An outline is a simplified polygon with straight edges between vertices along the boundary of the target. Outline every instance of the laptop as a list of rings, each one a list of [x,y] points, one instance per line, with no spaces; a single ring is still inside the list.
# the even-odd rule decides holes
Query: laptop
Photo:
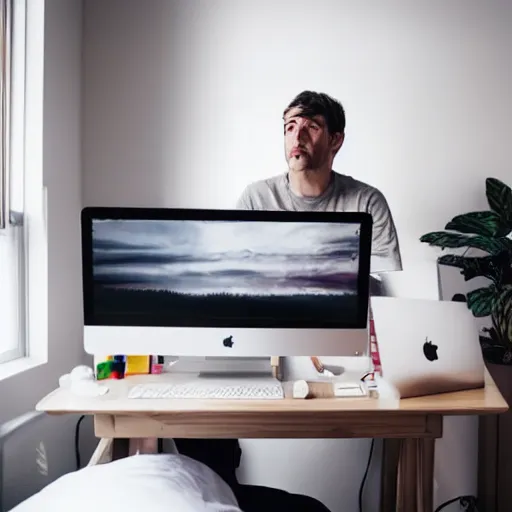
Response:
[[[387,297],[371,297],[371,304],[384,381],[394,387],[403,398],[413,397],[480,388],[484,386],[485,366],[479,342],[479,334],[475,319],[465,303],[422,299],[411,299]]]

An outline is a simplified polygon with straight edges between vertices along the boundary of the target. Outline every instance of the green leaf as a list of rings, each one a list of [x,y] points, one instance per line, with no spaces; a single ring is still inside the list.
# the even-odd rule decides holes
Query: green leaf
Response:
[[[451,233],[443,231],[438,231],[425,234],[421,236],[420,241],[426,243],[430,245],[437,246],[443,248],[455,248],[466,247],[473,237]]]
[[[486,178],[486,195],[490,208],[502,217],[502,218],[512,231],[512,189],[507,185],[495,178]]]
[[[467,301],[468,307],[472,312],[475,317],[484,317],[489,316],[492,312],[495,299],[496,288],[493,284],[487,287],[484,287],[468,292],[467,297]]]
[[[462,233],[469,233],[479,235],[486,237],[498,237],[505,236],[509,233],[511,229],[507,222],[498,214],[492,211],[477,211],[455,216],[445,227],[446,230],[458,231]]]
[[[512,285],[509,285],[502,288],[499,292],[499,294],[494,303],[492,314],[492,320],[493,326],[501,340],[512,344]]]
[[[479,236],[464,235],[442,231],[428,233],[420,237],[420,241],[433,246],[437,246],[443,249],[448,248],[457,248],[468,247],[482,250],[490,254],[495,255],[503,251],[512,252],[512,241],[504,237],[496,238],[491,238]]]
[[[460,268],[466,282],[476,277],[482,276],[492,280],[497,286],[501,283],[503,276],[503,270],[511,266],[512,262],[512,253],[503,251],[496,255],[481,257],[468,257],[453,255],[444,255],[437,260],[439,264],[453,267]]]

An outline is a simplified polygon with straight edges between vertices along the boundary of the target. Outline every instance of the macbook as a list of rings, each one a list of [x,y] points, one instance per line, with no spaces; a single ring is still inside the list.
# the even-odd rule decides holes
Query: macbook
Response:
[[[475,319],[465,303],[422,299],[412,299],[388,297],[371,297],[371,305],[382,368],[382,378],[396,389],[402,398],[479,388],[483,387],[485,367],[479,341],[479,334]]]

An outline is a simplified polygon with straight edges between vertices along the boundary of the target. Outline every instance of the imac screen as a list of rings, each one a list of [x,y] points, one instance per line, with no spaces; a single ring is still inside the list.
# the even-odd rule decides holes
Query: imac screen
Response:
[[[92,219],[92,269],[91,298],[94,315],[113,325],[147,325],[183,327],[278,327],[299,328],[304,327],[327,328],[346,327],[358,322],[360,303],[358,277],[360,245],[360,227],[357,223],[197,220]]]

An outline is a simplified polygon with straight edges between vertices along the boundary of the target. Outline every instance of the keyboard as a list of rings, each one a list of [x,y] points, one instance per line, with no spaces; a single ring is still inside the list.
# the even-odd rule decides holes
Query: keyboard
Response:
[[[239,382],[233,383],[219,382],[213,382],[206,378],[204,382],[198,379],[196,381],[183,383],[151,383],[137,384],[130,388],[128,394],[128,399],[225,399],[234,400],[238,399],[247,400],[263,400],[284,399],[284,391],[280,382],[273,379],[265,380],[261,382]]]

